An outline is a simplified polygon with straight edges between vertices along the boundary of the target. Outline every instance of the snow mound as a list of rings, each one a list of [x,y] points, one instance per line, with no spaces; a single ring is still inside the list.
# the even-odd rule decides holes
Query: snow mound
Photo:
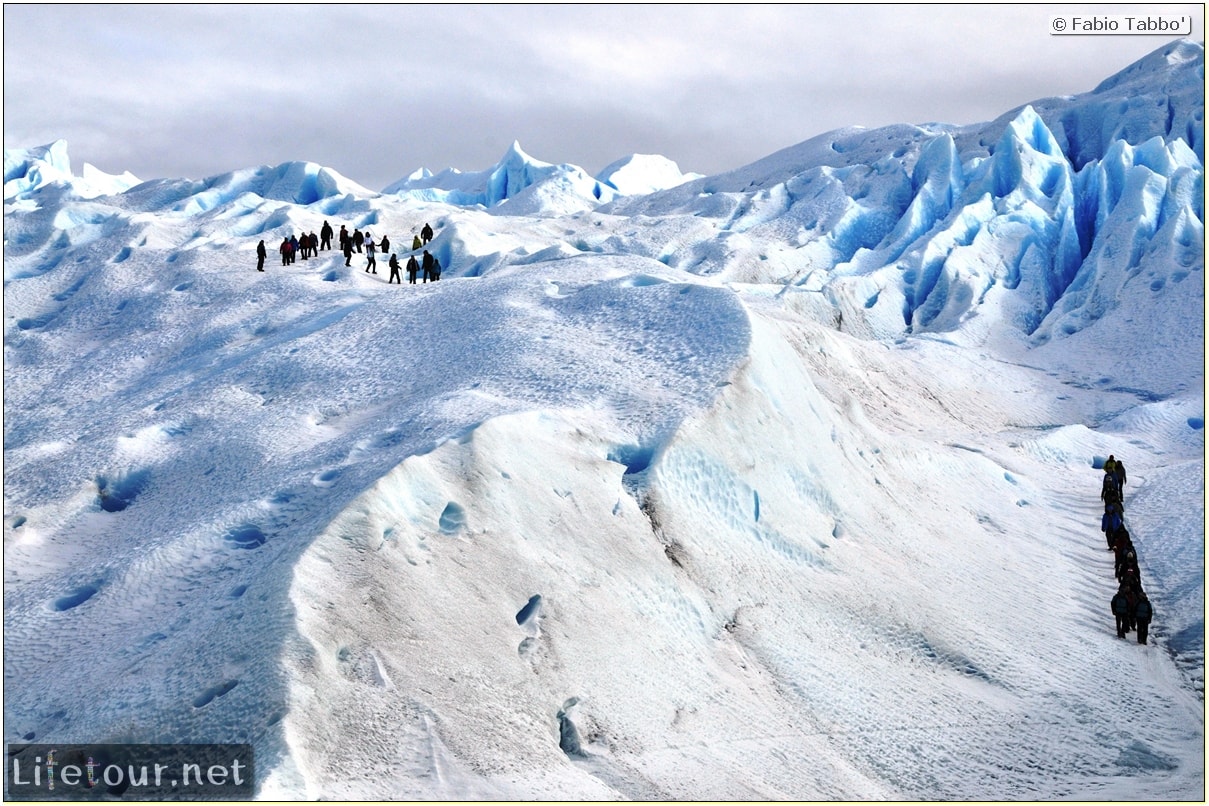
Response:
[[[417,200],[467,206],[500,207],[499,212],[510,215],[567,214],[591,209],[623,195],[648,193],[683,183],[700,175],[682,174],[674,162],[659,156],[633,155],[612,163],[596,177],[591,177],[580,167],[568,164],[554,165],[536,160],[524,152],[515,141],[495,167],[484,171],[466,173],[451,168],[436,174],[421,168],[408,177],[385,188],[383,192]]]
[[[6,202],[18,200],[47,185],[61,183],[79,198],[92,198],[120,193],[138,184],[139,180],[127,171],[121,175],[109,175],[87,163],[83,166],[82,175],[78,177],[72,174],[65,140],[59,140],[50,145],[27,149],[5,149],[4,166],[4,197]]]
[[[683,174],[675,162],[659,155],[646,155],[634,154],[616,161],[607,166],[597,175],[597,179],[613,188],[621,195],[642,195],[678,186],[692,180],[702,178],[702,174]]]

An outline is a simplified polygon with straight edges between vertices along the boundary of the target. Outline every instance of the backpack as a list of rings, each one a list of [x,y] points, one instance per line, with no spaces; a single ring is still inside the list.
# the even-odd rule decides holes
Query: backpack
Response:
[[[1112,611],[1115,615],[1124,616],[1128,614],[1128,603],[1127,598],[1124,593],[1118,592],[1111,601],[1111,605]]]
[[[1137,603],[1135,609],[1135,616],[1137,619],[1147,621],[1151,619],[1153,614],[1153,609],[1148,599],[1142,598]]]

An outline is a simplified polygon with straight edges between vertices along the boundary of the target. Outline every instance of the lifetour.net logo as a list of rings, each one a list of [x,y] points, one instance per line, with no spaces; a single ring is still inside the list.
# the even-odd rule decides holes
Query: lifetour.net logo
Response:
[[[216,745],[125,745],[9,744],[7,757],[5,791],[8,800],[135,800],[251,799],[254,795],[254,767],[252,746],[244,744]]]

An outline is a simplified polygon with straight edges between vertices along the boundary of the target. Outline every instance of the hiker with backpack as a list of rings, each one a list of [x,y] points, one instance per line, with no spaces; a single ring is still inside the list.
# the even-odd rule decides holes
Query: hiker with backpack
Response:
[[[353,252],[353,243],[351,238],[346,238],[343,242],[343,248],[342,246],[343,253],[346,259],[345,266],[351,266],[351,259]]]
[[[399,280],[399,284],[402,284],[400,272],[400,268],[397,257],[394,253],[392,253],[388,262],[391,272],[388,284],[392,283],[397,279]]]
[[[1137,636],[1137,644],[1147,644],[1149,626],[1153,616],[1153,608],[1145,592],[1139,592],[1137,598],[1133,613]]]
[[[329,223],[325,220],[320,232],[320,249],[325,250],[330,250],[332,247],[331,242],[333,235],[333,231]]]
[[[413,236],[412,251],[416,251],[422,248],[422,242],[419,235]]]
[[[1118,580],[1124,581],[1126,577],[1132,574],[1135,580],[1139,578],[1140,572],[1137,561],[1136,551],[1131,542],[1126,548],[1123,554],[1121,562],[1118,567],[1117,576]]]
[[[409,284],[416,284],[416,276],[419,269],[419,265],[414,254],[410,256],[406,265],[409,277]]]
[[[426,245],[433,239],[434,233],[432,229],[427,222],[422,229],[420,235],[422,240],[422,244]]]
[[[1128,624],[1129,604],[1124,590],[1118,590],[1111,601],[1111,608],[1116,620],[1116,629],[1118,637],[1124,639],[1129,629]]]
[[[434,254],[433,259],[433,264],[431,272],[433,282],[440,280],[441,270],[441,266],[438,258]]]
[[[1114,476],[1106,473],[1102,483],[1101,499],[1105,502],[1106,506],[1111,503],[1117,504],[1123,512],[1123,507],[1119,490]]]
[[[1115,503],[1107,504],[1105,513],[1102,518],[1102,530],[1105,534],[1108,546],[1108,549],[1112,550],[1115,539],[1115,533],[1124,526],[1123,521],[1119,509]]]
[[[390,242],[387,236],[383,236],[381,243],[380,251],[384,254],[388,253],[390,250]]]
[[[267,254],[267,252],[264,240],[260,240],[256,250],[258,259],[257,270],[263,273],[264,269],[263,267]]]

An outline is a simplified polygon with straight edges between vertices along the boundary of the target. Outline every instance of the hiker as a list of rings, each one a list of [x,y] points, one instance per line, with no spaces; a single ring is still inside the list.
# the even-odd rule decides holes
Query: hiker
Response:
[[[289,262],[292,264],[296,261],[296,257],[299,247],[299,241],[295,235],[291,234],[290,239],[290,253],[289,251],[290,258]]]
[[[388,284],[393,283],[397,279],[399,280],[399,284],[402,284],[400,272],[400,267],[396,255],[392,252],[388,264],[391,270],[390,281],[389,279]]]
[[[1115,594],[1111,601],[1111,609],[1116,619],[1116,629],[1118,637],[1124,639],[1128,630],[1128,610],[1129,606],[1126,594],[1122,588]]]
[[[256,250],[258,259],[257,270],[263,273],[264,269],[263,267],[267,254],[267,252],[264,240],[260,240]]]
[[[317,256],[319,249],[319,237],[312,231],[309,236],[310,249],[312,257]]]
[[[339,244],[341,252],[345,251],[346,244],[350,243],[350,238],[345,225],[341,225],[339,236]]]
[[[440,280],[441,266],[438,259],[434,254],[433,259],[433,264],[431,272],[433,282]]]
[[[332,248],[331,241],[333,235],[333,231],[329,223],[325,220],[321,229],[320,234],[321,238],[320,243],[320,249],[329,250]]]
[[[427,222],[422,229],[420,234],[421,236],[423,245],[428,244],[432,239],[434,234],[432,229]]]
[[[1138,644],[1146,644],[1148,635],[1149,624],[1153,616],[1153,608],[1145,592],[1139,592],[1133,613],[1137,634],[1137,640]]]
[[[1107,460],[1104,462],[1103,469],[1106,474],[1114,474],[1117,460],[1116,460],[1114,455],[1110,454]]]
[[[366,272],[370,272],[372,268],[372,273],[376,274],[375,244],[372,238],[367,237],[364,241],[364,246],[368,261],[367,263]]]
[[[1113,548],[1115,534],[1119,529],[1123,528],[1123,520],[1115,503],[1109,503],[1106,507],[1106,511],[1102,518],[1102,530],[1105,534],[1109,550]]]
[[[282,244],[278,247],[282,258],[282,265],[286,267],[289,263],[289,251],[291,247],[290,242],[288,237],[284,237]]]
[[[343,248],[342,246],[343,253],[346,259],[345,266],[351,266],[351,259],[353,252],[353,244],[351,238],[346,238],[343,242]]]
[[[1133,631],[1136,627],[1136,619],[1135,612],[1139,593],[1141,593],[1141,585],[1135,583],[1123,582],[1119,590],[1125,594],[1127,604],[1126,623],[1127,631]]]
[[[299,248],[299,253],[303,261],[308,260],[309,248],[309,237],[304,231],[298,240]]]
[[[357,253],[361,253],[363,245],[365,241],[365,236],[359,229],[355,229],[353,236],[353,243]]]
[[[433,263],[433,256],[425,249],[423,253],[422,264],[423,279],[426,284],[432,275]]]
[[[390,249],[390,243],[388,237],[384,236],[381,243],[380,251],[384,254],[388,253]]]
[[[421,249],[423,244],[422,243],[420,237],[417,235],[413,237],[412,251],[415,251]]]
[[[1121,503],[1120,492],[1116,484],[1115,476],[1106,473],[1103,480],[1102,487],[1101,498],[1106,504],[1113,503],[1120,505]]]
[[[1126,529],[1123,527],[1114,534],[1114,542],[1115,562],[1114,573],[1116,578],[1120,579],[1122,566],[1123,566],[1126,552],[1132,549],[1132,544],[1130,536]]]
[[[1115,469],[1113,475],[1117,485],[1119,494],[1123,499],[1123,492],[1126,481],[1126,473],[1124,464],[1121,460],[1117,460]]]
[[[419,270],[419,265],[414,255],[414,254],[410,256],[406,265],[409,277],[409,284],[415,284],[417,271]]]
[[[1136,551],[1131,543],[1126,549],[1119,567],[1117,578],[1123,582],[1132,575],[1132,579],[1136,581],[1140,575],[1137,560]]]

